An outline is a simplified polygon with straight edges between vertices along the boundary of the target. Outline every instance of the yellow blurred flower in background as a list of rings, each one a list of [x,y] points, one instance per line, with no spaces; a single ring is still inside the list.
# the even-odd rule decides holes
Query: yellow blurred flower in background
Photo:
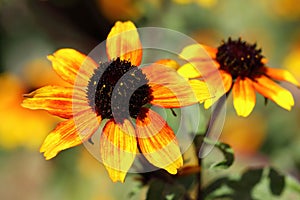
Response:
[[[0,146],[6,149],[12,149],[18,147],[25,147],[31,149],[37,149],[49,130],[53,127],[53,124],[56,120],[52,117],[48,116],[46,112],[41,111],[33,113],[26,109],[21,107],[20,104],[22,101],[22,95],[25,91],[22,82],[15,76],[11,74],[0,74],[0,83],[2,87],[0,89],[0,116],[1,120],[0,129]]]
[[[300,76],[300,44],[299,45],[294,47],[285,58],[283,62],[283,67],[287,69],[292,72],[295,76],[299,78]]]
[[[197,3],[199,6],[207,8],[210,8],[216,5],[218,1],[219,0],[172,0],[176,3],[180,4],[184,4]]]

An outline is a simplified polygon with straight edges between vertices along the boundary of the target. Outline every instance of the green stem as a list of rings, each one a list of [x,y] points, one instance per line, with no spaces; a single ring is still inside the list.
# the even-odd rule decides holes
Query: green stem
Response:
[[[195,138],[194,143],[196,147],[196,155],[198,159],[198,164],[200,168],[199,172],[197,174],[198,185],[197,198],[195,199],[199,200],[203,200],[204,198],[203,194],[202,193],[202,173],[203,169],[202,168],[202,164],[201,147],[203,143],[204,138],[208,135],[212,129],[213,123],[218,117],[224,105],[231,90],[231,88],[227,93],[222,96],[217,102],[206,127],[206,130],[204,135],[197,135]],[[225,95],[225,99],[223,98]]]

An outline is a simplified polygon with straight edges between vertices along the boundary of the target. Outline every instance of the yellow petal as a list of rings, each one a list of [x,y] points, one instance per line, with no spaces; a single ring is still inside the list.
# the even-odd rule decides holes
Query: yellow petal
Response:
[[[101,118],[96,116],[92,109],[87,111],[83,112],[66,121],[61,122],[57,126],[46,138],[43,144],[40,149],[40,152],[44,152],[44,155],[47,160],[52,158],[56,156],[60,151],[76,146],[82,143],[90,138],[98,128],[101,120]]]
[[[246,78],[243,80],[241,78],[237,78],[236,82],[234,83],[233,90],[233,104],[236,111],[239,116],[247,117],[252,111],[254,107],[256,102],[256,98],[255,91],[252,85],[252,81],[250,79]]]
[[[206,100],[214,97],[215,92],[216,91],[211,88],[209,88],[206,82],[198,80],[188,80],[189,84],[192,88],[197,99],[200,103],[202,103]]]
[[[192,63],[189,63],[185,64],[181,67],[179,68],[177,72],[183,77],[190,79],[194,78],[198,78],[202,76],[200,72],[195,66],[196,65]]]
[[[183,161],[176,137],[173,131],[167,124],[163,118],[155,112],[148,109],[143,109],[141,115],[137,117],[136,124],[136,132],[138,139],[138,143],[142,153],[148,161],[157,167],[165,170],[172,174],[176,174],[178,169],[183,166]]]
[[[281,81],[286,81],[295,85],[298,87],[300,87],[300,84],[296,79],[289,71],[281,69],[278,69],[266,67],[266,74],[273,79]]]
[[[132,125],[126,118],[122,124],[118,124],[113,120],[109,120],[106,124],[103,130],[100,141],[100,151],[102,160],[104,165],[108,171],[109,175],[113,182],[118,182],[116,181],[124,182],[125,177],[127,173],[133,162],[137,152],[137,142],[135,136],[135,131]]]
[[[69,87],[53,86],[45,86],[34,91],[29,94],[23,95],[27,98],[23,100],[21,105],[26,108],[29,108],[34,110],[39,109],[47,110],[51,114],[64,118],[71,118],[75,112],[75,114],[83,110],[89,109],[87,101],[85,98],[86,94],[83,91]]]
[[[273,101],[283,108],[287,110],[291,110],[291,109],[294,104],[294,99],[291,93],[287,90],[283,88],[268,78],[264,76],[260,76],[262,77],[256,79],[256,82],[253,82],[253,85],[255,89],[256,90],[261,94],[267,98],[271,99]]]
[[[93,73],[95,68],[97,68],[97,64],[90,58],[83,54],[73,49],[61,49],[57,51],[52,55],[50,55],[47,57],[52,63],[53,68],[62,79],[73,85],[74,83],[79,86],[85,86],[88,84],[89,78]]]
[[[125,60],[130,61],[132,65],[138,66],[140,65],[142,58],[142,45],[139,38],[139,35],[135,26],[131,21],[123,22],[118,21],[111,30],[107,38],[106,48],[109,60],[110,59],[111,60],[115,59],[119,57],[121,60]]]

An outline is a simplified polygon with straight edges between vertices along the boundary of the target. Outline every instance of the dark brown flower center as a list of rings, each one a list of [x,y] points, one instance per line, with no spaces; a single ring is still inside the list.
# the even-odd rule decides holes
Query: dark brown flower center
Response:
[[[216,59],[220,65],[220,69],[224,70],[232,75],[232,78],[235,79],[238,77],[244,78],[246,77],[250,78],[254,80],[257,76],[258,77],[265,73],[265,68],[262,62],[263,57],[261,54],[261,49],[256,49],[256,44],[249,44],[239,38],[238,40],[233,40],[232,41],[230,37],[227,42],[225,42],[220,46],[218,48]]]
[[[129,61],[121,60],[118,58],[110,62],[100,63],[99,67],[95,71],[88,84],[87,95],[90,105],[94,111],[104,119],[114,119],[116,122],[121,123],[126,119],[131,117],[136,119],[139,114],[142,107],[153,99],[151,88],[148,84],[148,80],[145,74],[143,74],[142,70],[133,65]]]

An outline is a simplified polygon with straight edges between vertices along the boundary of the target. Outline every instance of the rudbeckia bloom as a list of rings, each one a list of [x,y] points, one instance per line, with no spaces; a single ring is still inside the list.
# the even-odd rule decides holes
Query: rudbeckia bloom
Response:
[[[166,108],[177,108],[193,104],[197,102],[195,95],[204,99],[209,98],[209,94],[205,82],[194,84],[193,87],[202,88],[201,93],[194,93],[187,81],[177,74],[176,70],[161,64],[173,63],[169,60],[161,60],[143,68],[139,68],[142,58],[142,47],[138,32],[134,24],[129,21],[123,23],[118,21],[111,30],[106,41],[106,53],[109,61],[97,63],[91,58],[73,49],[61,49],[48,57],[52,64],[55,71],[67,82],[72,85],[68,87],[52,86],[46,86],[26,95],[22,105],[31,109],[44,109],[54,115],[68,119],[60,123],[46,138],[40,150],[48,160],[55,157],[60,151],[80,144],[90,139],[93,134],[98,130],[101,121],[106,120],[100,137],[100,153],[102,161],[113,181],[124,181],[126,174],[131,166],[137,153],[142,153],[145,158],[156,167],[164,169],[174,175],[183,164],[181,153],[174,132],[160,115],[150,109],[148,105],[154,105]]]
[[[216,83],[217,86],[221,84],[225,87],[216,91],[215,98],[205,100],[204,107],[208,108],[222,96],[232,90],[233,94],[233,101],[234,107],[238,115],[245,117],[251,113],[256,103],[256,91],[265,97],[265,98],[270,99],[283,108],[290,111],[294,103],[293,95],[287,90],[277,84],[272,80],[281,81],[287,81],[299,87],[299,83],[292,74],[285,70],[281,69],[270,68],[266,66],[266,60],[261,53],[261,49],[257,49],[255,44],[250,44],[240,39],[236,40],[229,38],[227,42],[223,42],[218,48],[214,48],[200,44],[187,46],[181,53],[180,56],[190,62],[178,69],[178,73],[184,77],[190,79],[199,78],[205,76],[210,76],[217,71],[207,69],[210,68],[217,67],[222,79],[222,83]],[[197,66],[202,68],[206,68],[207,74],[203,75],[195,68]],[[211,59],[213,59],[215,66],[211,67],[210,63],[206,64]],[[207,54],[203,54],[203,50],[204,48]]]

